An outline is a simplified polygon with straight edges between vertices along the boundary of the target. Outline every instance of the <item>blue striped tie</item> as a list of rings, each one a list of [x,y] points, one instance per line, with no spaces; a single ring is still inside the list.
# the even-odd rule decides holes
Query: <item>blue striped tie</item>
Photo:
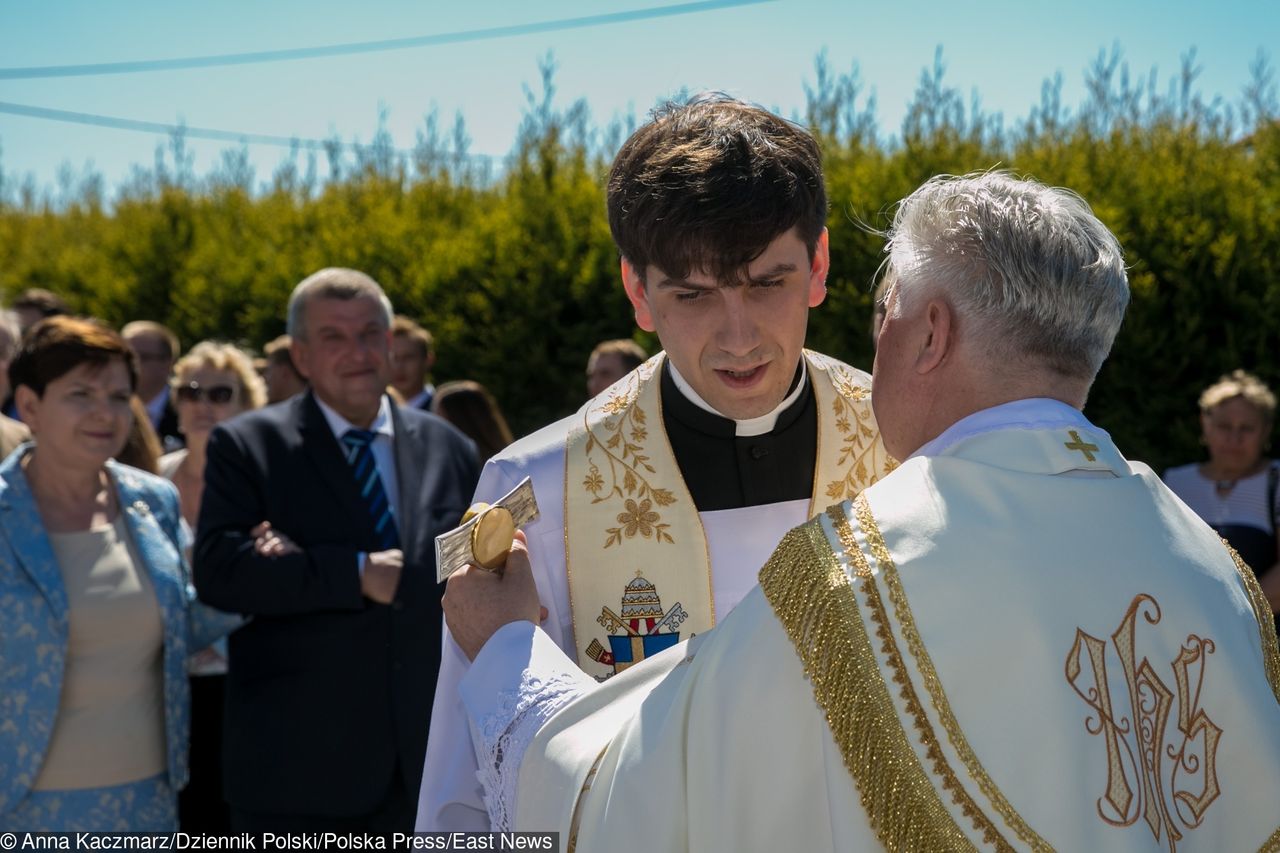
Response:
[[[341,437],[347,459],[353,470],[362,501],[374,522],[376,535],[379,548],[384,550],[398,547],[398,529],[370,446],[375,437],[373,431],[351,428]]]

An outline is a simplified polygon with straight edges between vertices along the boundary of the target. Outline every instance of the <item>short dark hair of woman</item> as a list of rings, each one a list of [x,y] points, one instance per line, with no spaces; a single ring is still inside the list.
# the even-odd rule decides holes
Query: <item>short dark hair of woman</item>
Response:
[[[123,337],[115,330],[96,319],[58,315],[38,322],[25,334],[18,353],[9,366],[9,377],[13,389],[25,385],[42,398],[48,385],[83,364],[101,367],[116,359],[122,360],[128,372],[131,389],[136,390],[138,375],[135,355]]]

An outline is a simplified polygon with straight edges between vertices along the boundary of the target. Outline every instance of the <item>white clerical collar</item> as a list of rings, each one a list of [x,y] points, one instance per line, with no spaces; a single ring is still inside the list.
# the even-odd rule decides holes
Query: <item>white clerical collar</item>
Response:
[[[341,442],[343,436],[349,429],[359,429],[329,406],[313,393],[316,402],[319,406],[335,438]],[[389,401],[387,395],[382,395],[378,413],[368,429],[376,434],[385,436],[389,439],[394,439],[393,423],[390,414]]]
[[[780,414],[800,397],[807,378],[807,366],[803,356],[800,360],[800,378],[789,395],[785,398],[770,412],[755,418],[740,420],[728,418],[702,399],[692,387],[681,375],[671,361],[667,360],[675,386],[684,396],[698,407],[719,417],[735,421],[735,437],[751,437],[765,434],[772,431]]]
[[[1028,430],[1079,427],[1085,427],[1105,434],[1086,419],[1081,411],[1058,400],[1047,398],[1029,398],[1002,404],[976,412],[958,421],[938,436],[914,452],[910,458],[939,456],[961,441],[983,434],[1006,430]]]

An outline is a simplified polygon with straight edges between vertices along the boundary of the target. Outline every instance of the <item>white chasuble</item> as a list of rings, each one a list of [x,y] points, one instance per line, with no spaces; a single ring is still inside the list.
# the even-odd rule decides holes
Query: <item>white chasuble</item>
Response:
[[[778,849],[1217,851],[1280,850],[1280,653],[1265,600],[1248,568],[1143,465],[1125,462],[1104,432],[1083,424],[1067,429],[1007,429],[964,438],[933,458],[912,458],[887,479],[788,534],[760,574],[760,586],[717,629],[611,680],[554,715],[533,740],[520,771],[517,828],[561,831],[561,843],[584,851]]]
[[[565,558],[577,661],[584,671],[598,678],[608,677],[695,634],[709,630],[716,622],[716,596],[708,538],[662,425],[660,378],[664,356],[661,352],[585,407],[571,425],[565,448],[564,526]],[[855,496],[894,467],[875,429],[866,374],[815,353],[804,353],[818,411],[817,453],[807,518],[831,503]]]

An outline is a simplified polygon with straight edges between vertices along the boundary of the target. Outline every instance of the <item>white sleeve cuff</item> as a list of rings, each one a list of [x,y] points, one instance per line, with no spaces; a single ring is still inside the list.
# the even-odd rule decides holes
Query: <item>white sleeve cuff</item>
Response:
[[[550,637],[527,620],[504,625],[489,639],[458,686],[470,722],[484,798],[494,832],[511,830],[514,821],[519,768],[524,754],[540,727],[564,705],[595,688],[596,682],[577,667]]]

